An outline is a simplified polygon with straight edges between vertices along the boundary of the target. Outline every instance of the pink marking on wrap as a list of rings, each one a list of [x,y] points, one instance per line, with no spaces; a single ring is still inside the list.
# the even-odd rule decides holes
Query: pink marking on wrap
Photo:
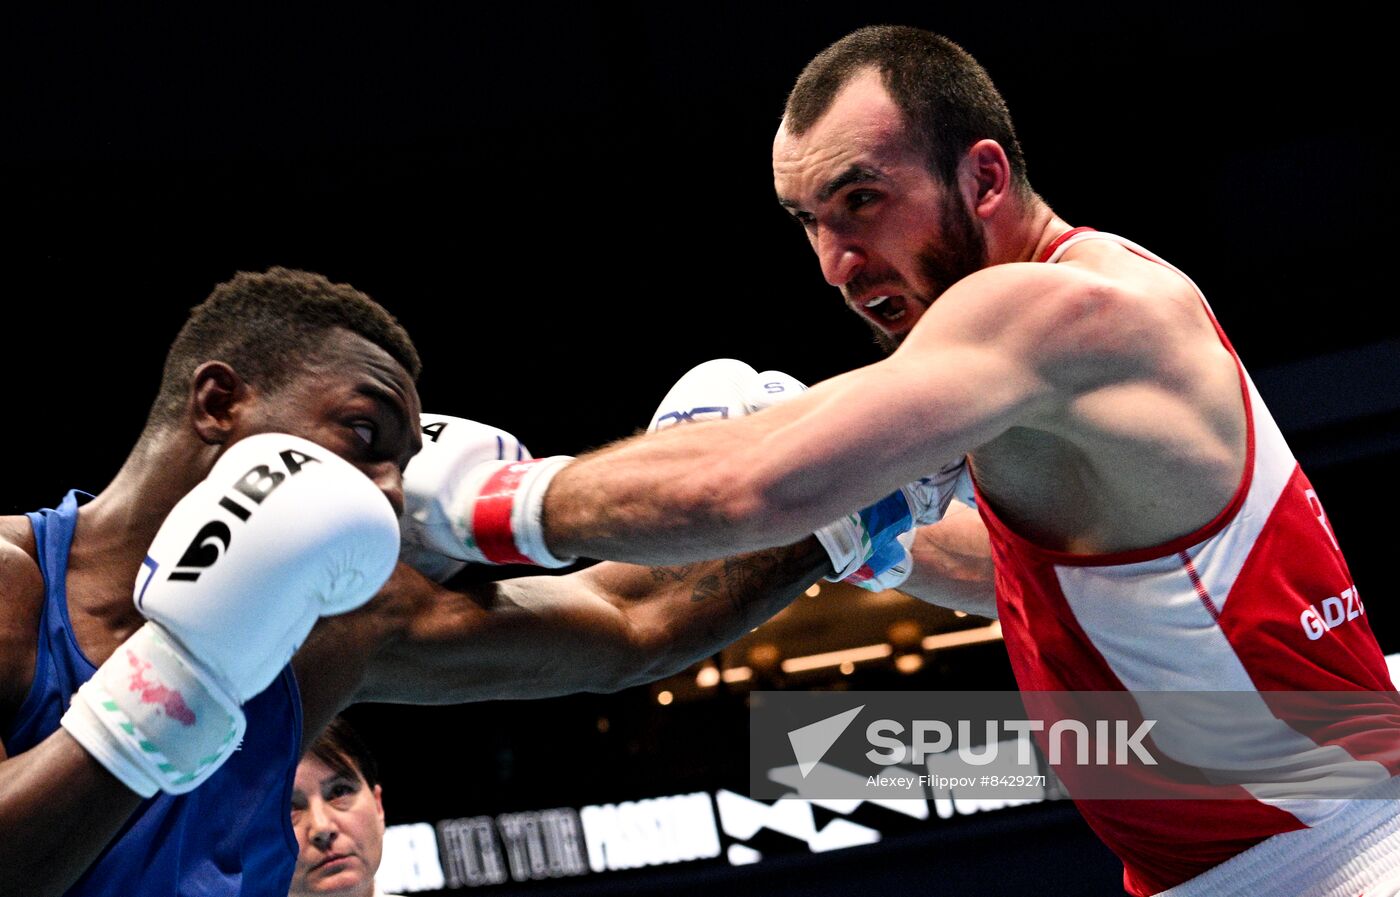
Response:
[[[145,677],[146,672],[152,668],[151,664],[128,650],[128,661],[133,669],[128,686],[129,691],[136,693],[141,703],[159,705],[167,716],[185,726],[193,726],[197,720],[195,713],[189,708],[180,692],[169,688],[163,684],[150,682]]]

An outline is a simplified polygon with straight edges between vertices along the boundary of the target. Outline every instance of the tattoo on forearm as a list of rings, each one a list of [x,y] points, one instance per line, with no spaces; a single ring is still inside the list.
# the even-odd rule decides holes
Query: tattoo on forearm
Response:
[[[695,584],[690,598],[691,602],[700,602],[724,593],[724,588],[718,575],[709,575],[702,578]]]
[[[712,562],[715,571],[701,577],[694,586],[689,600],[698,602],[717,597],[725,597],[735,613],[742,615],[752,606],[768,600],[790,598],[794,590],[803,588],[818,577],[828,562],[820,548],[814,549],[804,542],[797,545],[764,550]]]
[[[764,573],[777,574],[782,568],[786,553],[781,550],[772,550],[724,559],[724,576],[730,601],[736,612],[742,612],[745,604],[756,600],[771,592],[773,588],[790,585],[787,577],[773,576],[773,582],[765,584]]]
[[[701,564],[685,564],[675,566],[650,568],[650,573],[654,581],[660,583],[685,581]]]

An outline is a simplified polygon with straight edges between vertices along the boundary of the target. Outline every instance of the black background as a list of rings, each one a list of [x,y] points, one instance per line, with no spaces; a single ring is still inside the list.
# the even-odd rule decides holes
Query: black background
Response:
[[[7,322],[0,339],[12,366],[5,466],[26,471],[6,486],[6,511],[51,502],[67,486],[101,487],[139,430],[167,346],[188,308],[234,271],[278,264],[311,268],[364,289],[402,317],[427,361],[421,389],[428,409],[478,418],[514,430],[537,454],[580,451],[640,426],[671,381],[696,361],[727,354],[815,381],[876,357],[863,328],[824,283],[802,237],[773,203],[768,151],[786,89],[806,58],[856,25],[890,20],[934,27],[963,42],[992,72],[1016,116],[1035,186],[1063,218],[1134,238],[1184,268],[1202,285],[1251,370],[1371,343],[1397,333],[1387,249],[1396,191],[1384,129],[1393,86],[1383,37],[1338,6],[1322,14],[1255,6],[980,5],[871,4],[860,8],[709,3],[575,6],[331,5],[254,12],[70,10],[42,21],[11,20],[5,34],[3,137]]]
[[[1267,399],[1293,409],[1282,422],[1327,505],[1384,648],[1400,650],[1387,566],[1400,439],[1395,343],[1393,280],[1394,155],[1387,141],[1395,84],[1390,36],[1358,7],[1248,4],[706,4],[318,4],[287,8],[110,8],[7,15],[0,37],[4,306],[0,351],[8,361],[0,513],[55,504],[68,487],[101,490],[140,431],[166,348],[189,308],[235,271],[279,264],[316,270],[369,292],[405,322],[426,361],[421,391],[428,410],[473,417],[514,431],[537,454],[576,453],[633,431],[680,372],[708,357],[732,356],[814,382],[878,357],[864,330],[823,282],[802,236],[773,203],[768,151],[786,90],[806,59],[855,26],[885,22],[925,25],[957,39],[985,64],[1008,100],[1026,150],[1032,183],[1064,219],[1133,238],[1182,267],[1200,283]],[[406,710],[364,715],[389,753],[420,726],[447,726],[467,772],[452,781],[392,772],[410,808],[400,822],[538,806],[462,806],[477,779],[498,776],[506,729],[526,715],[499,704],[478,710]],[[651,705],[627,696],[534,705],[590,728],[597,715]],[[685,790],[635,781],[612,799]]]

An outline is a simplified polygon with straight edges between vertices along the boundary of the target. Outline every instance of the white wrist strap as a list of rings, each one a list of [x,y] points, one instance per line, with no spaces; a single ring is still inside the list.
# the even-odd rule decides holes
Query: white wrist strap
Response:
[[[543,520],[544,499],[550,484],[556,475],[575,460],[572,456],[559,455],[547,457],[534,462],[521,481],[511,516],[511,524],[516,536],[516,543],[521,553],[540,566],[554,568],[567,566],[577,561],[576,557],[558,558],[550,551],[545,542]]]
[[[176,794],[192,790],[214,773],[239,744],[246,728],[245,714],[224,688],[205,672],[156,623],[147,623],[130,636],[78,691],[60,723],[92,755],[132,790],[149,798],[157,789]]]

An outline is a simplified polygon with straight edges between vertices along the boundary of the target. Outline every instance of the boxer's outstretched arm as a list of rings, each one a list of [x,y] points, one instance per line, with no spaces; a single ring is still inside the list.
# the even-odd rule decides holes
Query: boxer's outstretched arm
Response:
[[[686,427],[626,441],[582,458],[558,473],[543,500],[543,539],[554,553],[650,563],[672,563],[784,543],[944,466],[1016,426],[1045,427],[1077,393],[1123,375],[1138,334],[1115,329],[1117,296],[1110,285],[1066,266],[1011,264],[985,269],[957,283],[923,316],[898,352],[883,361],[822,382],[804,394],[760,414],[718,425]]]
[[[444,703],[492,699],[543,697],[583,691],[611,691],[670,675],[724,647],[782,609],[831,567],[826,551],[810,536],[797,544],[714,561],[664,569],[606,562],[568,576],[515,578],[454,593],[402,564],[379,598],[358,613],[323,620],[297,660],[309,659],[308,651],[341,650],[340,657],[361,653],[344,649],[359,642],[367,661],[362,670],[343,670],[360,678],[350,700]]]

